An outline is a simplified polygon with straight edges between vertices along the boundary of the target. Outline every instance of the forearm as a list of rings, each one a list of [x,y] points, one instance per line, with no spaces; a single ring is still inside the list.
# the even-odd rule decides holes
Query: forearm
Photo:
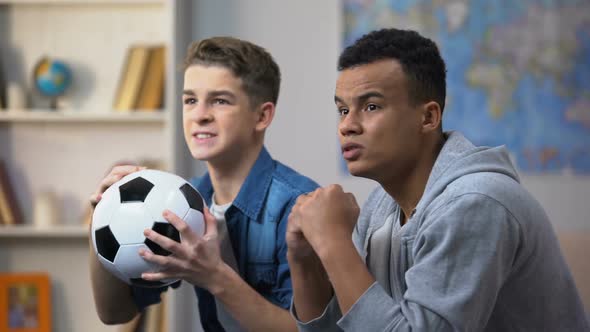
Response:
[[[118,279],[104,268],[92,251],[90,254],[90,271],[92,288],[96,311],[101,321],[106,324],[119,324],[127,322],[137,315],[138,311],[133,299],[130,286]]]
[[[351,241],[341,242],[336,246],[324,252],[320,253],[320,258],[335,291],[342,314],[344,315],[349,311],[352,306],[366,291],[375,281],[374,277],[371,275],[362,259]]]
[[[321,316],[333,295],[332,288],[327,274],[318,257],[314,255],[310,258],[303,261],[294,259],[288,255],[289,263],[293,288],[293,301],[296,311],[298,319],[304,323]]]
[[[240,324],[244,328],[249,331],[296,331],[296,325],[289,312],[269,302],[248,285],[235,271],[228,266],[224,264],[216,279],[216,284],[209,289],[209,290],[224,306],[230,313]]]

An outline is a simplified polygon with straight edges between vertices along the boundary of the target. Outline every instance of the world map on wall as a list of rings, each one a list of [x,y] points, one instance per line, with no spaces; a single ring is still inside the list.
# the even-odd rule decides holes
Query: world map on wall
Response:
[[[364,34],[375,29],[390,27],[415,30],[436,41],[447,64],[447,99],[443,119],[443,130],[459,130],[477,145],[495,146],[507,145],[520,171],[531,173],[557,173],[590,174],[590,0],[569,1],[533,0],[392,0],[388,1],[348,0],[343,2],[344,16],[344,46],[349,45]]]

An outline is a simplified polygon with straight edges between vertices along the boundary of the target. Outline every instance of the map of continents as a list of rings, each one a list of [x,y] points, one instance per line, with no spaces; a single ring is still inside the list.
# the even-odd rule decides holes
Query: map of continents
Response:
[[[590,174],[590,1],[476,0],[392,0],[388,1],[346,0],[343,4],[345,21],[344,46],[348,45],[364,34],[376,28],[392,27],[416,30],[437,42],[447,65],[447,105],[444,112],[443,125],[444,130],[459,130],[478,145],[507,145],[520,170],[529,173],[561,173]]]

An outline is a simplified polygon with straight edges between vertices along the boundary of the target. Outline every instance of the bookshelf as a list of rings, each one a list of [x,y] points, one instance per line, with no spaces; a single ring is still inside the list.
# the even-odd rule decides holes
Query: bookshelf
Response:
[[[164,4],[167,0],[0,0],[0,4],[25,5],[82,5],[96,4],[103,5],[134,5],[157,4]]]
[[[0,123],[6,124],[13,123],[98,123],[127,124],[135,123],[139,124],[144,123],[165,124],[166,119],[166,115],[162,109],[155,112],[150,112],[138,110],[134,112],[120,113],[110,112],[112,113],[96,113],[80,111],[57,111],[38,109],[32,110],[11,110],[0,112]]]
[[[192,161],[184,145],[181,119],[179,86],[182,82],[182,72],[178,70],[192,34],[190,30],[191,0],[0,0],[0,67],[6,80],[18,83],[29,95],[29,109],[0,110],[0,158],[5,163],[20,206],[24,213],[23,224],[12,226],[0,225],[0,272],[48,271],[52,280],[53,331],[119,331],[119,327],[102,325],[94,311],[88,268],[89,249],[87,226],[82,224],[88,198],[111,165],[119,161],[158,160],[170,171],[185,177],[191,177]],[[155,110],[114,111],[114,100],[128,48],[137,45],[162,45],[166,47],[164,106]],[[31,79],[33,67],[41,56],[49,56],[67,63],[73,72],[74,82],[65,96],[66,101],[58,111],[48,109],[48,101],[33,92]],[[58,196],[60,213],[58,225],[43,228],[34,226],[32,209],[37,194],[49,189]],[[175,317],[184,317],[177,311],[183,307],[172,291],[168,293],[167,331],[179,331]]]
[[[49,227],[38,227],[27,225],[12,225],[10,226],[6,226],[0,227],[0,239],[8,240],[11,239],[15,240],[38,239],[58,240],[65,239],[73,239],[88,240],[88,227],[84,225],[61,225]]]

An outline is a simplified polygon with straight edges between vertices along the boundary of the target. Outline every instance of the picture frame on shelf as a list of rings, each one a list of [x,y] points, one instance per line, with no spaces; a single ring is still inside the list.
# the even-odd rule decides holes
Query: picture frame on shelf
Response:
[[[51,332],[51,288],[49,275],[45,273],[0,273],[0,331],[13,332]]]

